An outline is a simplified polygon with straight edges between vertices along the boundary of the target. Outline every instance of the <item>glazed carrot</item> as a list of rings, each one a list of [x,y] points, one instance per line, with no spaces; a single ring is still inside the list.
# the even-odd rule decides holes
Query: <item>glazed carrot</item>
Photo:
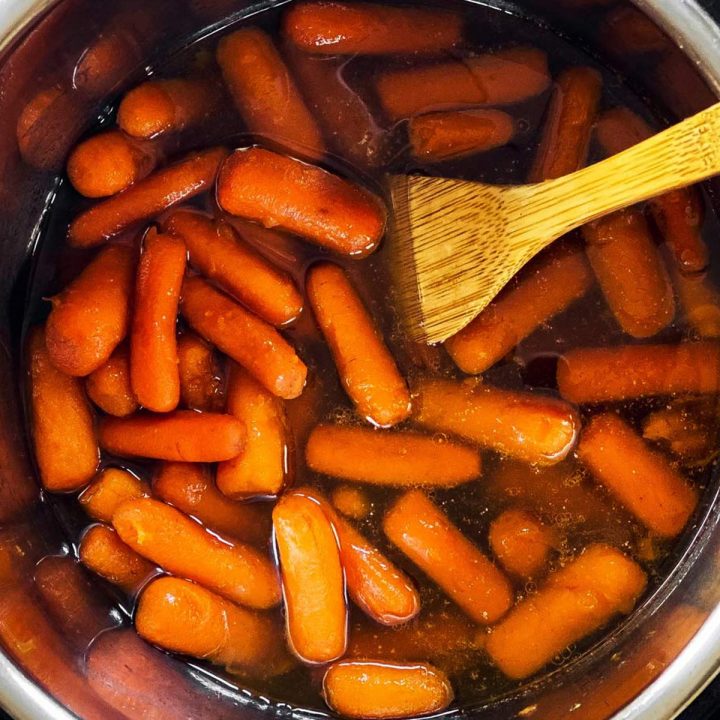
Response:
[[[153,479],[152,487],[154,495],[159,499],[198,519],[208,528],[223,535],[256,545],[266,545],[271,535],[271,526],[270,515],[261,504],[244,504],[230,500],[221,493],[214,484],[207,468],[195,463],[181,463],[167,462],[161,464]]]
[[[571,244],[560,244],[546,252],[524,269],[496,299],[466,327],[445,342],[445,347],[459,368],[468,374],[478,374],[490,368],[537,328],[565,309],[587,292],[592,283],[592,274],[583,252]]]
[[[338,487],[333,490],[330,496],[331,501],[334,508],[347,517],[357,520],[362,520],[371,512],[371,503],[363,490],[352,486],[344,485]]]
[[[158,80],[151,80],[143,83],[126,93],[119,105],[117,115],[117,122],[120,128],[131,136],[142,138],[153,138],[164,133],[180,131],[200,123],[216,110],[222,96],[219,85],[212,78],[199,77]]]
[[[314,471],[348,480],[378,485],[402,486],[452,487],[479,477],[481,473],[481,459],[477,451],[464,445],[444,439],[439,439],[415,432],[384,432],[370,428],[335,425],[319,425],[313,430],[307,443],[305,455],[308,467]]]
[[[313,498],[295,492],[283,496],[273,510],[273,524],[281,568],[289,643],[294,653],[306,663],[328,663],[344,654],[347,643],[347,612],[344,590],[344,580],[337,539],[331,523],[318,502]]]
[[[308,273],[306,284],[308,297],[316,320],[331,350],[343,386],[362,418],[382,427],[392,426],[407,418],[410,413],[410,396],[407,386],[374,321],[344,271],[336,265],[323,263],[314,266]]]
[[[486,649],[492,660],[504,674],[513,679],[524,678],[538,671],[569,645],[599,629],[618,613],[628,614],[646,587],[646,576],[641,567],[615,549],[604,545],[591,545],[577,558],[562,569],[552,573],[539,591],[519,603],[500,624],[494,628],[488,639]]]
[[[643,55],[649,53],[662,52],[671,47],[672,43],[657,25],[641,11],[636,8],[623,6],[610,11],[603,20],[600,30],[601,42],[606,49],[617,55],[624,56]]]
[[[72,246],[84,248],[98,245],[133,225],[209,189],[214,181],[219,166],[228,152],[222,148],[215,148],[193,153],[174,164],[159,170],[115,196],[96,205],[77,216],[70,225],[67,238]]]
[[[180,386],[176,339],[176,324],[180,291],[185,273],[186,249],[182,240],[170,235],[160,234],[152,227],[144,237],[143,248],[137,271],[133,320],[130,338],[130,365],[132,386],[139,403],[147,409],[156,412],[169,412],[177,407],[180,397]]]
[[[376,248],[385,230],[386,210],[379,199],[366,190],[320,168],[258,147],[235,151],[223,164],[218,178],[217,199],[221,208],[231,214],[296,234],[309,241],[340,253],[360,257],[367,255]]]
[[[230,672],[266,677],[282,674],[293,667],[294,662],[285,649],[282,629],[270,616],[240,607],[192,582],[174,577],[162,577],[150,583],[141,594],[135,614],[135,626],[139,635],[152,644],[167,650],[203,659],[225,667]]]
[[[452,702],[454,695],[449,681],[442,671],[427,664],[400,665],[381,659],[376,661],[368,660],[353,660],[336,663],[329,667],[323,679],[323,693],[329,707],[343,716],[354,718],[404,718],[444,710]]]
[[[522,577],[534,577],[541,573],[546,566],[549,555],[555,543],[552,530],[530,514],[520,509],[512,508],[502,513],[491,522],[489,533],[489,542],[491,549],[502,565],[510,574]]]
[[[80,495],[78,499],[88,515],[97,520],[104,522],[111,522],[115,510],[125,501],[149,496],[149,487],[129,471],[116,467],[106,467],[93,481]]]
[[[129,595],[134,595],[138,590],[156,571],[156,566],[138,554],[122,541],[113,529],[104,525],[98,524],[90,527],[84,534],[80,542],[79,553],[80,561],[89,569],[109,582],[118,586]]]
[[[586,253],[607,303],[621,329],[632,337],[643,338],[655,335],[672,321],[675,315],[675,304],[673,291],[668,272],[656,247],[642,211],[635,207],[613,214],[584,226],[582,231],[586,242]]]
[[[74,188],[85,197],[95,198],[109,196],[120,192],[152,171],[157,161],[157,152],[150,146],[135,142],[119,131],[111,130],[93,136],[77,145],[68,159],[67,174]]]
[[[229,459],[241,453],[245,443],[245,429],[242,423],[229,415],[179,410],[168,414],[140,414],[125,418],[103,418],[99,423],[98,434],[101,447],[115,455],[152,458],[176,461],[201,462],[212,462]]]
[[[178,366],[180,381],[180,393],[182,405],[190,409],[214,412],[220,411],[224,406],[224,391],[220,370],[211,346],[192,332],[183,332],[177,341]]]
[[[454,602],[476,622],[483,624],[495,623],[505,613],[513,603],[513,594],[509,582],[500,570],[472,543],[422,491],[413,490],[404,494],[388,511],[383,521],[383,529],[388,538],[446,593]]]
[[[182,291],[181,310],[183,316],[195,331],[249,371],[264,387],[274,394],[285,399],[297,397],[302,391],[306,380],[307,368],[289,344],[273,327],[257,317],[198,277],[190,277],[185,280]]]
[[[609,412],[594,416],[583,432],[577,454],[594,476],[621,504],[627,508],[651,531],[663,537],[673,537],[679,534],[687,523],[697,503],[697,493],[683,476],[678,473],[663,455],[652,450],[634,430],[616,414]]]
[[[302,50],[326,55],[357,54],[366,55],[420,53],[435,53],[450,49],[462,41],[462,17],[455,13],[432,9],[404,7],[393,7],[368,3],[320,2],[303,2],[290,7],[283,17],[283,35]]]
[[[574,446],[580,425],[579,419],[571,406],[554,398],[540,395],[499,389],[472,382],[461,382],[428,378],[420,381],[416,388],[416,422],[434,431],[453,433],[465,439],[493,449],[501,453],[536,464],[551,465],[564,459]]]
[[[47,347],[53,364],[60,370],[70,375],[85,376],[103,365],[127,333],[129,322],[129,308],[135,264],[135,252],[133,248],[122,245],[115,245],[105,249],[90,262],[76,279],[58,295],[51,299],[53,306],[47,321],[46,332]]]
[[[501,105],[515,103],[532,97],[544,91],[550,83],[546,56],[542,51],[530,48],[513,48],[485,55],[385,72],[378,79],[377,90],[382,107],[390,120],[399,120],[435,110],[449,110],[475,105]]]
[[[672,395],[676,393],[699,394],[712,394],[720,392],[720,344],[710,341],[680,343],[675,345],[633,345],[598,348],[580,348],[569,351],[560,360],[557,370],[557,382],[561,395],[571,403],[596,403],[616,401],[658,395]]]
[[[117,348],[106,362],[88,375],[85,386],[87,394],[94,404],[106,413],[119,417],[124,417],[133,413],[139,406],[137,399],[132,389],[130,378],[129,358],[127,348],[122,345]]]
[[[99,459],[98,446],[94,431],[92,414],[79,380],[61,373],[52,363],[46,348],[44,330],[37,328],[31,332],[27,350],[29,361],[30,391],[34,446],[41,482],[46,489],[53,491],[70,491],[79,489],[88,483],[95,473]]]
[[[321,157],[324,153],[324,146],[319,128],[304,102],[284,61],[268,35],[257,27],[246,27],[224,37],[217,46],[216,58],[227,87],[238,111],[250,132],[295,152],[312,157]]]
[[[239,543],[229,544],[218,539],[199,524],[177,510],[157,500],[146,498],[124,503],[113,515],[113,524],[120,538],[141,555],[153,561],[172,574],[195,581],[233,601],[257,609],[265,609],[277,605],[280,600],[280,589],[275,569],[268,557],[252,547]]]
[[[265,260],[262,256],[240,239],[229,224],[221,221],[215,222],[200,213],[180,209],[166,219],[163,226],[166,231],[181,238],[187,247],[190,262],[199,272],[236,298],[257,315],[271,324],[279,326],[289,322],[297,317],[302,309],[302,298],[289,275],[279,270]]]

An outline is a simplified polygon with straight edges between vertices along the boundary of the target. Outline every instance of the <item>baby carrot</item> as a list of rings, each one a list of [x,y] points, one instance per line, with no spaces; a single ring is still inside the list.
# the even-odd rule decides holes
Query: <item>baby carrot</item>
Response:
[[[257,147],[236,150],[223,164],[218,178],[217,199],[221,208],[231,214],[296,234],[309,241],[340,253],[360,257],[367,255],[376,248],[385,231],[386,211],[381,201],[365,189],[315,166]]]
[[[690,326],[696,335],[701,338],[720,338],[720,292],[710,276],[706,273],[686,275],[670,265],[672,279],[682,311],[685,320]]]
[[[200,520],[207,528],[223,535],[256,545],[267,545],[271,535],[271,526],[270,515],[262,504],[244,504],[230,500],[217,489],[210,476],[208,468],[196,463],[165,462],[161,464],[153,479],[152,486],[155,497]]]
[[[111,522],[115,510],[125,501],[148,496],[150,491],[147,485],[127,470],[115,467],[108,467],[101,471],[93,481],[80,495],[78,499],[88,515],[97,520],[104,522]]]
[[[552,530],[530,514],[520,509],[512,508],[502,513],[491,522],[489,533],[489,542],[491,549],[502,565],[509,573],[524,578],[536,576],[544,570],[550,553],[555,543]]]
[[[77,145],[68,158],[67,171],[70,182],[77,191],[86,197],[95,198],[117,194],[152,171],[157,161],[157,152],[149,145],[145,145],[132,140],[118,130],[111,130],[93,136]]]
[[[609,412],[594,416],[583,432],[578,449],[578,455],[595,477],[622,505],[626,507],[651,531],[663,537],[673,537],[679,534],[687,523],[697,503],[697,493],[683,476],[679,474],[662,454],[652,450],[634,430],[615,413]]]
[[[276,268],[238,237],[230,225],[222,221],[215,222],[200,213],[180,209],[166,219],[163,226],[166,231],[181,238],[188,250],[190,263],[201,273],[237,299],[257,315],[273,325],[280,326],[296,318],[302,309],[302,298],[290,276]]]
[[[545,90],[550,83],[546,55],[542,51],[531,48],[513,48],[479,56],[385,72],[378,79],[377,90],[381,104],[388,118],[394,121],[431,111],[456,109],[474,105],[499,105],[515,103],[537,95]]]
[[[473,449],[455,442],[436,438],[414,432],[384,432],[370,428],[335,425],[319,425],[312,431],[306,446],[306,461],[309,468],[314,471],[348,480],[378,485],[403,486],[452,487],[479,477],[481,473],[481,461],[479,453]]]
[[[494,623],[509,609],[513,601],[513,593],[509,582],[500,570],[472,543],[422,491],[412,490],[400,497],[386,514],[383,523],[383,529],[388,538],[426,574],[465,612],[476,622],[483,624]]]
[[[306,379],[307,369],[290,344],[269,324],[257,317],[197,276],[185,279],[182,292],[181,311],[183,316],[195,331],[249,371],[262,385],[275,395],[285,399],[291,399],[301,394]]]
[[[438,53],[452,48],[462,40],[462,17],[458,14],[441,10],[412,7],[396,7],[367,3],[323,2],[305,2],[292,5],[283,17],[283,35],[301,50],[327,55],[356,54],[366,55],[424,53]]]
[[[677,393],[696,394],[714,394],[720,392],[720,344],[712,341],[701,341],[662,345],[632,345],[598,348],[580,348],[569,351],[560,360],[557,370],[557,382],[561,395],[571,403],[597,403],[617,401],[656,395],[672,395]]]
[[[174,164],[157,171],[113,197],[93,206],[76,217],[70,225],[67,238],[72,246],[84,248],[96,246],[126,229],[200,193],[207,191],[213,184],[219,166],[228,152],[223,148],[214,148],[193,153]]]
[[[362,520],[371,512],[371,503],[364,491],[359,488],[347,485],[343,485],[335,488],[330,495],[331,502],[335,509],[345,516],[357,520]]]
[[[226,85],[238,111],[250,132],[299,154],[315,158],[324,155],[324,145],[319,128],[304,102],[284,61],[269,36],[259,28],[247,27],[224,37],[217,46],[216,58]]]
[[[347,615],[343,573],[337,539],[332,525],[321,506],[314,498],[293,492],[283,496],[273,510],[273,524],[281,567],[288,636],[291,648],[299,658],[310,663],[327,663],[344,655],[347,643]]]
[[[646,576],[641,567],[615,549],[604,545],[592,545],[571,563],[550,575],[539,591],[522,601],[493,629],[488,638],[486,649],[490,657],[503,673],[512,679],[522,679],[538,671],[569,645],[583,638],[603,626],[618,613],[628,614],[646,586]]]
[[[565,309],[587,292],[592,283],[592,274],[583,252],[571,244],[561,244],[550,249],[525,268],[496,299],[468,325],[445,342],[445,347],[459,368],[469,374],[479,374],[490,368],[537,328]]]
[[[130,303],[135,265],[135,252],[133,248],[125,245],[115,245],[105,249],[90,262],[76,279],[58,295],[51,299],[52,307],[46,326],[46,342],[51,359],[58,369],[70,375],[85,376],[103,365],[127,333],[130,319]]]
[[[72,491],[83,487],[93,478],[99,461],[99,450],[93,426],[93,418],[79,379],[61,373],[53,364],[46,348],[44,329],[36,328],[31,333],[27,349],[29,364],[30,390],[34,448],[42,485],[50,491]]]
[[[246,433],[244,425],[230,415],[179,410],[168,414],[156,414],[144,413],[125,418],[103,418],[99,423],[98,434],[101,447],[115,455],[193,462],[212,462],[230,459],[241,453],[244,446]]]
[[[332,664],[326,672],[323,681],[323,693],[330,708],[344,717],[382,719],[414,717],[443,710],[453,701],[453,691],[449,681],[442,671],[427,664],[417,664],[405,665],[387,662],[383,659],[378,661],[366,660],[348,660]]]
[[[193,580],[233,601],[257,609],[266,609],[277,605],[280,600],[280,589],[275,569],[268,557],[252,547],[239,543],[230,544],[220,540],[196,522],[177,510],[157,500],[147,498],[125,502],[113,515],[113,524],[120,538],[134,550],[174,575]]]
[[[211,346],[192,332],[183,332],[177,340],[178,368],[180,380],[180,393],[182,405],[190,409],[214,412],[220,411],[224,406],[224,392],[220,369]]]
[[[564,459],[574,446],[580,425],[579,417],[570,405],[554,398],[540,395],[499,389],[469,381],[465,382],[427,378],[420,381],[416,388],[416,422],[434,431],[453,433],[465,439],[493,449],[498,452],[535,464],[552,465]]]
[[[131,386],[129,360],[127,348],[122,345],[117,348],[106,362],[88,375],[85,386],[87,394],[94,404],[106,413],[119,417],[124,417],[131,414],[137,410],[139,405]]]
[[[176,339],[176,326],[179,297],[185,271],[186,259],[186,249],[183,241],[170,235],[160,234],[152,227],[144,238],[143,249],[138,266],[135,290],[134,312],[130,340],[130,365],[132,386],[139,403],[148,410],[159,412],[169,412],[177,407],[180,397],[180,387]]]
[[[377,426],[386,427],[394,425],[407,418],[410,412],[410,395],[404,379],[401,375],[376,325],[350,281],[347,275],[340,267],[327,263],[323,263],[313,266],[307,276],[307,293],[316,320],[331,350],[343,386],[361,416]]]
[[[608,12],[603,21],[600,28],[600,36],[603,47],[616,55],[623,56],[634,56],[662,52],[673,47],[672,41],[662,31],[657,24],[636,7],[622,6]]]

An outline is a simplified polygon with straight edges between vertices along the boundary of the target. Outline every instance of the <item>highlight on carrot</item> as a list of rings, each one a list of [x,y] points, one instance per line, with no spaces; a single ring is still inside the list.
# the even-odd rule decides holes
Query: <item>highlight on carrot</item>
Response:
[[[396,121],[430,111],[457,109],[474,105],[504,105],[526,100],[545,91],[550,83],[546,54],[538,49],[518,47],[478,56],[390,71],[381,74],[377,82],[377,91],[381,105],[389,119]]]
[[[577,454],[594,476],[621,504],[629,509],[648,529],[662,537],[675,537],[685,527],[697,504],[697,492],[660,452],[652,450],[638,434],[622,419],[615,413],[607,412],[593,417],[583,432]]]
[[[175,163],[159,170],[129,187],[124,191],[91,207],[73,220],[67,233],[70,245],[81,248],[97,246],[128,228],[192,197],[208,190],[213,184],[220,164],[227,154],[225,148],[213,148],[205,151],[194,152]]]
[[[591,545],[579,556],[563,568],[551,574],[537,592],[523,600],[493,629],[488,638],[486,648],[491,659],[504,674],[513,679],[522,679],[537,672],[568,646],[582,639],[605,625],[616,615],[629,613],[646,587],[646,576],[640,566],[617,550],[606,545]]]
[[[293,348],[275,328],[246,310],[240,305],[199,277],[189,277],[184,281],[181,304],[181,313],[195,331],[249,371],[262,385],[275,395],[285,399],[295,398],[300,395],[305,384],[308,369]]]
[[[103,469],[87,488],[79,495],[78,500],[90,517],[102,522],[111,522],[115,511],[123,502],[148,496],[149,492],[148,486],[132,473],[121,468],[111,466]]]
[[[328,55],[356,54],[365,55],[422,53],[438,53],[451,49],[462,41],[462,15],[441,10],[410,7],[396,7],[367,3],[323,2],[303,2],[291,6],[283,17],[283,35],[303,51]]]
[[[165,460],[193,462],[213,462],[231,459],[241,453],[245,444],[246,433],[244,425],[233,416],[216,413],[201,413],[185,410],[179,410],[172,413],[162,414],[141,413],[127,418],[101,418],[98,428],[98,436],[101,447],[112,454],[122,456],[151,458]]]
[[[103,365],[127,334],[130,318],[130,303],[135,262],[135,252],[133,248],[125,245],[113,245],[101,251],[61,293],[51,299],[52,307],[46,326],[46,339],[48,351],[54,365],[61,371],[73,376],[86,376]]]
[[[352,718],[398,718],[413,717],[443,710],[452,702],[454,695],[449,681],[442,671],[427,664],[404,665],[380,660],[346,660],[331,665],[326,672],[323,681],[323,694],[330,708],[344,716]]]
[[[306,284],[308,297],[316,320],[331,350],[343,386],[361,416],[376,425],[387,428],[407,418],[410,413],[410,394],[406,384],[375,323],[343,269],[330,263],[322,263],[314,266],[308,272]]]
[[[414,387],[415,420],[421,425],[435,431],[452,433],[464,439],[493,449],[505,455],[540,465],[552,465],[564,459],[574,447],[581,423],[574,409],[566,403],[548,396],[493,388],[474,381],[461,382],[434,378],[423,378]]]
[[[89,374],[86,379],[85,388],[88,396],[96,406],[108,414],[118,417],[125,417],[138,410],[139,404],[131,386],[128,350],[124,345],[120,345],[105,363]]]
[[[586,294],[593,282],[592,273],[581,249],[569,243],[560,243],[544,253],[524,269],[496,299],[468,325],[446,341],[444,346],[458,367],[468,374],[479,374],[493,366],[536,329]]]
[[[356,257],[364,257],[376,248],[384,233],[386,221],[386,209],[378,198],[363,188],[313,165],[257,147],[236,150],[223,164],[218,178],[217,199],[221,208],[231,214],[295,234],[322,247]]]
[[[362,489],[347,485],[342,485],[335,488],[330,495],[330,499],[333,506],[336,510],[346,517],[356,520],[361,520],[367,517],[371,511],[372,503]]]
[[[171,235],[161,234],[152,227],[145,236],[137,271],[133,319],[130,338],[130,365],[132,386],[139,403],[148,410],[159,412],[169,412],[177,407],[180,397],[180,386],[176,338],[176,326],[179,298],[185,272],[186,258],[186,249],[183,241]]]
[[[36,328],[31,331],[27,348],[29,367],[30,395],[32,419],[32,434],[36,459],[42,484],[49,491],[73,491],[81,488],[92,480],[99,462],[99,452],[93,424],[93,417],[80,381],[59,371],[52,362],[46,347],[44,328]]]
[[[231,226],[223,221],[213,221],[200,213],[187,210],[178,210],[163,222],[165,231],[182,238],[188,251],[190,264],[206,277],[216,283],[261,318],[276,326],[283,325],[295,319],[302,310],[302,298],[289,275],[279,270],[239,238]]]
[[[659,395],[672,395],[677,393],[696,394],[715,394],[720,392],[720,344],[713,341],[701,341],[659,345],[627,345],[599,348],[580,348],[569,351],[560,359],[557,370],[557,382],[561,395],[568,401],[580,404],[610,402]]]
[[[437,438],[414,432],[384,432],[370,428],[338,425],[318,425],[312,432],[306,445],[305,456],[308,467],[313,471],[347,480],[371,484],[404,487],[420,486],[431,487],[452,487],[478,478],[481,474],[481,459],[479,453],[474,449],[444,438]]]
[[[180,395],[182,404],[189,409],[213,412],[221,411],[224,407],[224,389],[221,375],[221,371],[212,347],[205,341],[194,333],[187,331],[181,334],[177,340],[178,367],[180,382]]]
[[[113,515],[113,525],[121,539],[135,551],[174,575],[193,580],[233,601],[254,609],[267,609],[280,603],[280,587],[275,569],[269,558],[254,548],[238,542],[230,544],[219,539],[180,511],[154,499],[146,498],[124,503]]]
[[[421,490],[412,490],[401,496],[384,516],[383,527],[386,536],[447,594],[463,611],[477,623],[488,624],[494,623],[507,612],[513,601],[512,589],[506,577],[447,517]]]
[[[292,650],[302,660],[309,663],[325,663],[335,660],[344,654],[347,644],[347,613],[344,578],[337,538],[331,522],[316,499],[295,492],[283,495],[273,510],[273,524],[282,577],[288,638]]]
[[[504,511],[491,522],[489,532],[489,543],[492,550],[506,571],[513,575],[523,578],[537,577],[545,568],[550,554],[557,541],[551,528],[545,525],[528,512],[518,508],[511,508]]]

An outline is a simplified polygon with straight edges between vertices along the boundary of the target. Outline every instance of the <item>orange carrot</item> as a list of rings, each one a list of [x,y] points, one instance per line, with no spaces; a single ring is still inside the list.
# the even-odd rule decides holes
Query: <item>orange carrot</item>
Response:
[[[284,61],[268,35],[257,27],[246,27],[224,37],[217,46],[216,58],[222,72],[225,83],[240,115],[253,135],[260,136],[300,154],[316,158],[324,155],[324,146],[319,129],[296,86]]]
[[[221,221],[215,222],[200,213],[179,209],[163,222],[167,232],[182,238],[188,250],[190,263],[203,275],[216,283],[261,318],[278,327],[296,318],[302,310],[302,298],[289,275],[277,269],[240,239],[229,224]]]
[[[634,430],[616,414],[608,412],[594,417],[584,430],[578,449],[578,455],[595,477],[622,505],[626,507],[651,531],[663,537],[674,537],[682,531],[697,504],[697,493],[683,476],[678,473],[663,455],[652,450]]]
[[[273,523],[282,575],[288,636],[291,648],[299,658],[308,663],[325,663],[339,658],[345,651],[347,643],[347,612],[344,589],[344,579],[337,539],[331,523],[318,502],[313,498],[296,493],[291,493],[283,496],[273,510]]]
[[[364,492],[360,488],[344,485],[338,487],[333,490],[330,497],[333,507],[345,516],[357,520],[362,520],[371,512],[371,503]]]
[[[384,517],[383,528],[388,538],[403,552],[476,622],[484,624],[494,623],[509,609],[513,601],[512,589],[507,579],[474,544],[470,542],[436,505],[422,491],[414,490],[406,493],[393,505]]]
[[[550,83],[546,55],[541,51],[530,48],[512,48],[485,55],[385,72],[378,79],[377,90],[381,104],[387,116],[392,120],[407,118],[429,111],[454,109],[475,105],[499,105],[515,103],[532,97],[544,91]]]
[[[375,661],[369,660],[352,660],[335,663],[326,671],[323,681],[323,693],[330,708],[343,716],[353,718],[405,718],[445,710],[453,700],[453,691],[449,681],[442,671],[427,664],[400,665],[381,659]]]
[[[181,401],[185,407],[195,410],[217,412],[224,408],[224,391],[220,370],[211,346],[192,332],[183,332],[177,340],[178,368],[179,369]]]
[[[603,626],[618,613],[628,614],[645,588],[646,576],[641,567],[615,549],[604,545],[592,545],[571,563],[550,575],[539,591],[520,602],[500,624],[495,627],[489,637],[486,648],[492,660],[504,674],[513,679],[522,679],[538,671],[569,645],[580,640]]]
[[[283,35],[302,50],[326,55],[353,54],[368,55],[442,52],[456,46],[462,40],[462,16],[441,10],[410,7],[396,7],[367,3],[321,2],[303,2],[290,7],[283,18]]]
[[[92,414],[79,380],[61,373],[52,363],[46,347],[44,329],[36,328],[31,333],[27,349],[29,361],[30,391],[34,446],[41,482],[46,489],[53,491],[70,491],[79,489],[88,483],[95,473],[100,458],[94,430]]]
[[[337,425],[319,425],[312,432],[306,446],[306,463],[313,471],[349,480],[379,485],[403,486],[452,487],[479,477],[481,473],[481,461],[479,453],[473,449],[455,442],[436,438],[414,432],[397,432],[389,433],[368,428]]]
[[[159,234],[153,227],[145,236],[137,273],[133,319],[130,344],[130,365],[132,386],[139,403],[147,409],[156,412],[169,412],[177,407],[180,397],[180,387],[176,339],[176,325],[179,297],[185,271],[186,249],[182,240],[169,235]]]
[[[93,481],[80,495],[78,499],[88,515],[97,520],[104,522],[111,522],[115,510],[125,501],[149,496],[149,487],[129,471],[116,467],[108,467],[101,471]]]
[[[446,341],[445,347],[459,368],[468,374],[479,374],[490,368],[537,328],[565,309],[587,292],[592,283],[592,274],[583,252],[572,244],[562,244],[543,254],[517,276],[506,290],[498,297],[466,327]]]
[[[119,417],[124,417],[131,414],[137,410],[139,405],[131,386],[129,360],[127,348],[122,345],[117,348],[106,362],[87,376],[86,385],[86,392],[93,403],[106,413]]]
[[[541,573],[546,566],[549,555],[555,542],[552,529],[544,525],[530,514],[516,507],[505,511],[492,521],[489,532],[489,543],[493,552],[503,566],[509,573],[523,578],[534,577]]]
[[[277,605],[280,600],[280,589],[275,569],[269,558],[252,547],[239,543],[230,544],[220,540],[197,523],[179,511],[157,500],[146,498],[124,503],[113,515],[113,524],[121,539],[141,555],[151,560],[172,574],[195,581],[233,601],[257,609],[265,609]]]
[[[103,250],[66,289],[52,299],[52,310],[46,323],[47,347],[53,363],[58,369],[70,375],[86,376],[104,364],[127,333],[129,322],[129,308],[135,264],[135,252],[133,248],[122,245],[114,245]]]
[[[72,246],[84,248],[98,245],[128,228],[192,197],[209,189],[214,181],[219,166],[228,152],[222,148],[215,148],[193,153],[174,164],[159,170],[115,196],[96,205],[77,216],[70,225],[67,238]]]
[[[580,425],[579,418],[571,406],[554,398],[535,394],[497,389],[471,381],[463,382],[428,378],[420,381],[416,388],[416,421],[434,431],[453,433],[465,439],[493,449],[501,453],[536,464],[551,465],[564,459],[574,446]]]
[[[384,427],[392,426],[407,418],[410,412],[410,395],[404,379],[401,375],[376,325],[350,281],[347,275],[339,266],[323,263],[314,266],[307,275],[307,293],[316,320],[330,348],[344,388],[361,416],[374,424]]]
[[[221,208],[231,214],[296,234],[311,242],[343,254],[362,257],[373,251],[377,246],[385,230],[386,210],[379,199],[366,190],[320,168],[258,147],[236,150],[223,164],[218,178],[217,199]]]
[[[181,313],[194,330],[246,369],[266,388],[275,395],[287,399],[297,397],[302,391],[306,380],[307,368],[289,344],[273,327],[246,310],[227,296],[218,291],[198,276],[185,279],[182,292]]]
[[[720,344],[712,341],[702,341],[663,345],[632,345],[598,348],[580,348],[569,351],[560,360],[557,370],[557,382],[561,395],[571,403],[598,403],[624,400],[657,395],[672,395],[677,393],[698,394],[712,394],[720,392]]]
[[[103,418],[99,424],[98,435],[101,447],[116,455],[194,462],[212,462],[230,459],[241,453],[245,443],[245,426],[230,415],[179,410],[168,414],[141,414],[126,418]]]
[[[605,17],[600,28],[600,37],[603,47],[616,55],[623,56],[631,56],[662,52],[673,46],[672,42],[664,32],[650,18],[637,8],[628,6],[621,6],[609,12]]]

